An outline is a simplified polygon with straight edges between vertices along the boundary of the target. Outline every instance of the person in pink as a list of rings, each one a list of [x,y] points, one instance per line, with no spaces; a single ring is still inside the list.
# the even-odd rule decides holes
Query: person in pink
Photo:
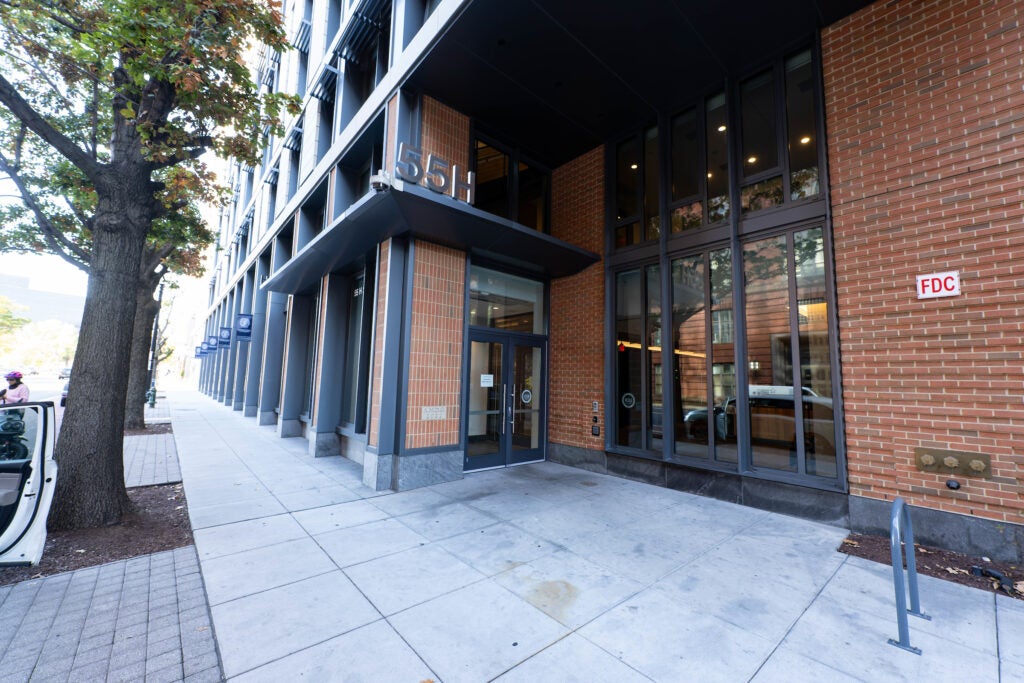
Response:
[[[29,401],[29,388],[22,381],[23,374],[17,371],[11,371],[4,376],[8,383],[8,388],[0,391],[0,404],[25,403]]]

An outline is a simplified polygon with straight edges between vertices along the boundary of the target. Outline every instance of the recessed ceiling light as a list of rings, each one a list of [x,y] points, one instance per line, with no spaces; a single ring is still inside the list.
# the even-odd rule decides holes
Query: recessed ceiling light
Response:
[[[752,156],[747,159],[747,163],[753,164],[757,162],[757,158],[756,156]]]
[[[727,128],[724,124],[722,125],[721,125],[717,128],[718,132],[724,132],[728,129]]]
[[[708,172],[707,175],[708,178],[711,178],[712,177],[712,173],[710,172]]]
[[[802,144],[806,144],[810,143],[811,139],[809,136],[805,136],[800,139],[800,143]]]
[[[636,170],[638,167],[638,166],[635,162],[633,165],[632,163],[630,167],[632,170]]]

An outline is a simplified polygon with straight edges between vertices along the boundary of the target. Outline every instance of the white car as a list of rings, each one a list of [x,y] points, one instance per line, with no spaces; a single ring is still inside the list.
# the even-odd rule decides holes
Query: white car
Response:
[[[53,402],[0,405],[0,566],[20,566],[37,564],[41,558],[46,538],[46,523],[56,484],[57,466],[53,458],[55,422]]]

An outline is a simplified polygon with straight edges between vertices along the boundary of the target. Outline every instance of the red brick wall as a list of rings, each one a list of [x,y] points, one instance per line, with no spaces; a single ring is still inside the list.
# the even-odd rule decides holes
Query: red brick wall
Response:
[[[409,387],[406,422],[406,449],[459,444],[460,434],[461,375],[466,257],[463,252],[417,240],[415,247],[409,361]],[[444,419],[422,420],[423,407],[442,407],[446,410]]]
[[[604,437],[604,263],[596,263],[577,275],[555,280],[551,283],[551,326],[549,339],[550,359],[548,429],[550,442],[603,451]],[[597,148],[558,168],[552,173],[552,236],[600,254],[604,254],[604,149]],[[599,403],[598,415],[602,436],[591,436],[593,400]]]
[[[428,154],[433,153],[459,167],[462,175],[469,167],[470,122],[468,117],[452,109],[429,97],[424,96],[422,107],[422,132],[421,147],[425,159]]]
[[[1024,342],[1024,203],[1024,31],[1019,20],[1020,1],[907,0],[877,3],[826,29],[822,36],[824,74],[850,484],[853,495],[888,500],[898,495],[917,505],[998,520],[1024,523],[1021,479],[1024,463],[1019,444],[1024,436]],[[915,447],[943,448],[992,455],[993,479],[957,477],[964,487],[956,493],[943,486],[948,475],[923,473],[914,467]],[[914,275],[959,270],[964,294],[951,298],[916,300]]]

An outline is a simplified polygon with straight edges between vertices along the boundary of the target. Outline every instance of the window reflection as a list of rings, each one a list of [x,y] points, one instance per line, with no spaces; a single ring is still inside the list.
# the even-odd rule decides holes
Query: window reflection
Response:
[[[475,266],[470,268],[470,281],[469,324],[511,331],[541,334],[546,334],[544,306],[544,283]]]
[[[790,172],[790,199],[796,200],[819,195],[817,134],[815,119],[815,98],[814,75],[811,50],[806,50],[786,60],[786,105],[788,129],[787,138]]]
[[[821,227],[785,236],[774,237],[744,245],[744,261],[749,388],[747,405],[753,466],[834,478],[837,474],[824,270],[824,251]],[[796,329],[792,327],[791,308],[797,308]],[[795,291],[790,290],[790,271],[795,273]]]
[[[708,222],[712,223],[726,219],[729,214],[729,188],[728,135],[726,102],[725,93],[709,98],[706,102],[706,147],[707,151],[706,180],[708,203]]]
[[[742,172],[744,177],[749,177],[778,166],[778,133],[774,91],[774,81],[771,70],[767,70],[741,84],[742,149],[741,156],[743,160]]]
[[[643,339],[643,307],[641,271],[637,269],[617,274],[616,282],[616,379],[616,441],[618,445],[639,448],[643,447],[641,392],[642,379],[641,350]]]

